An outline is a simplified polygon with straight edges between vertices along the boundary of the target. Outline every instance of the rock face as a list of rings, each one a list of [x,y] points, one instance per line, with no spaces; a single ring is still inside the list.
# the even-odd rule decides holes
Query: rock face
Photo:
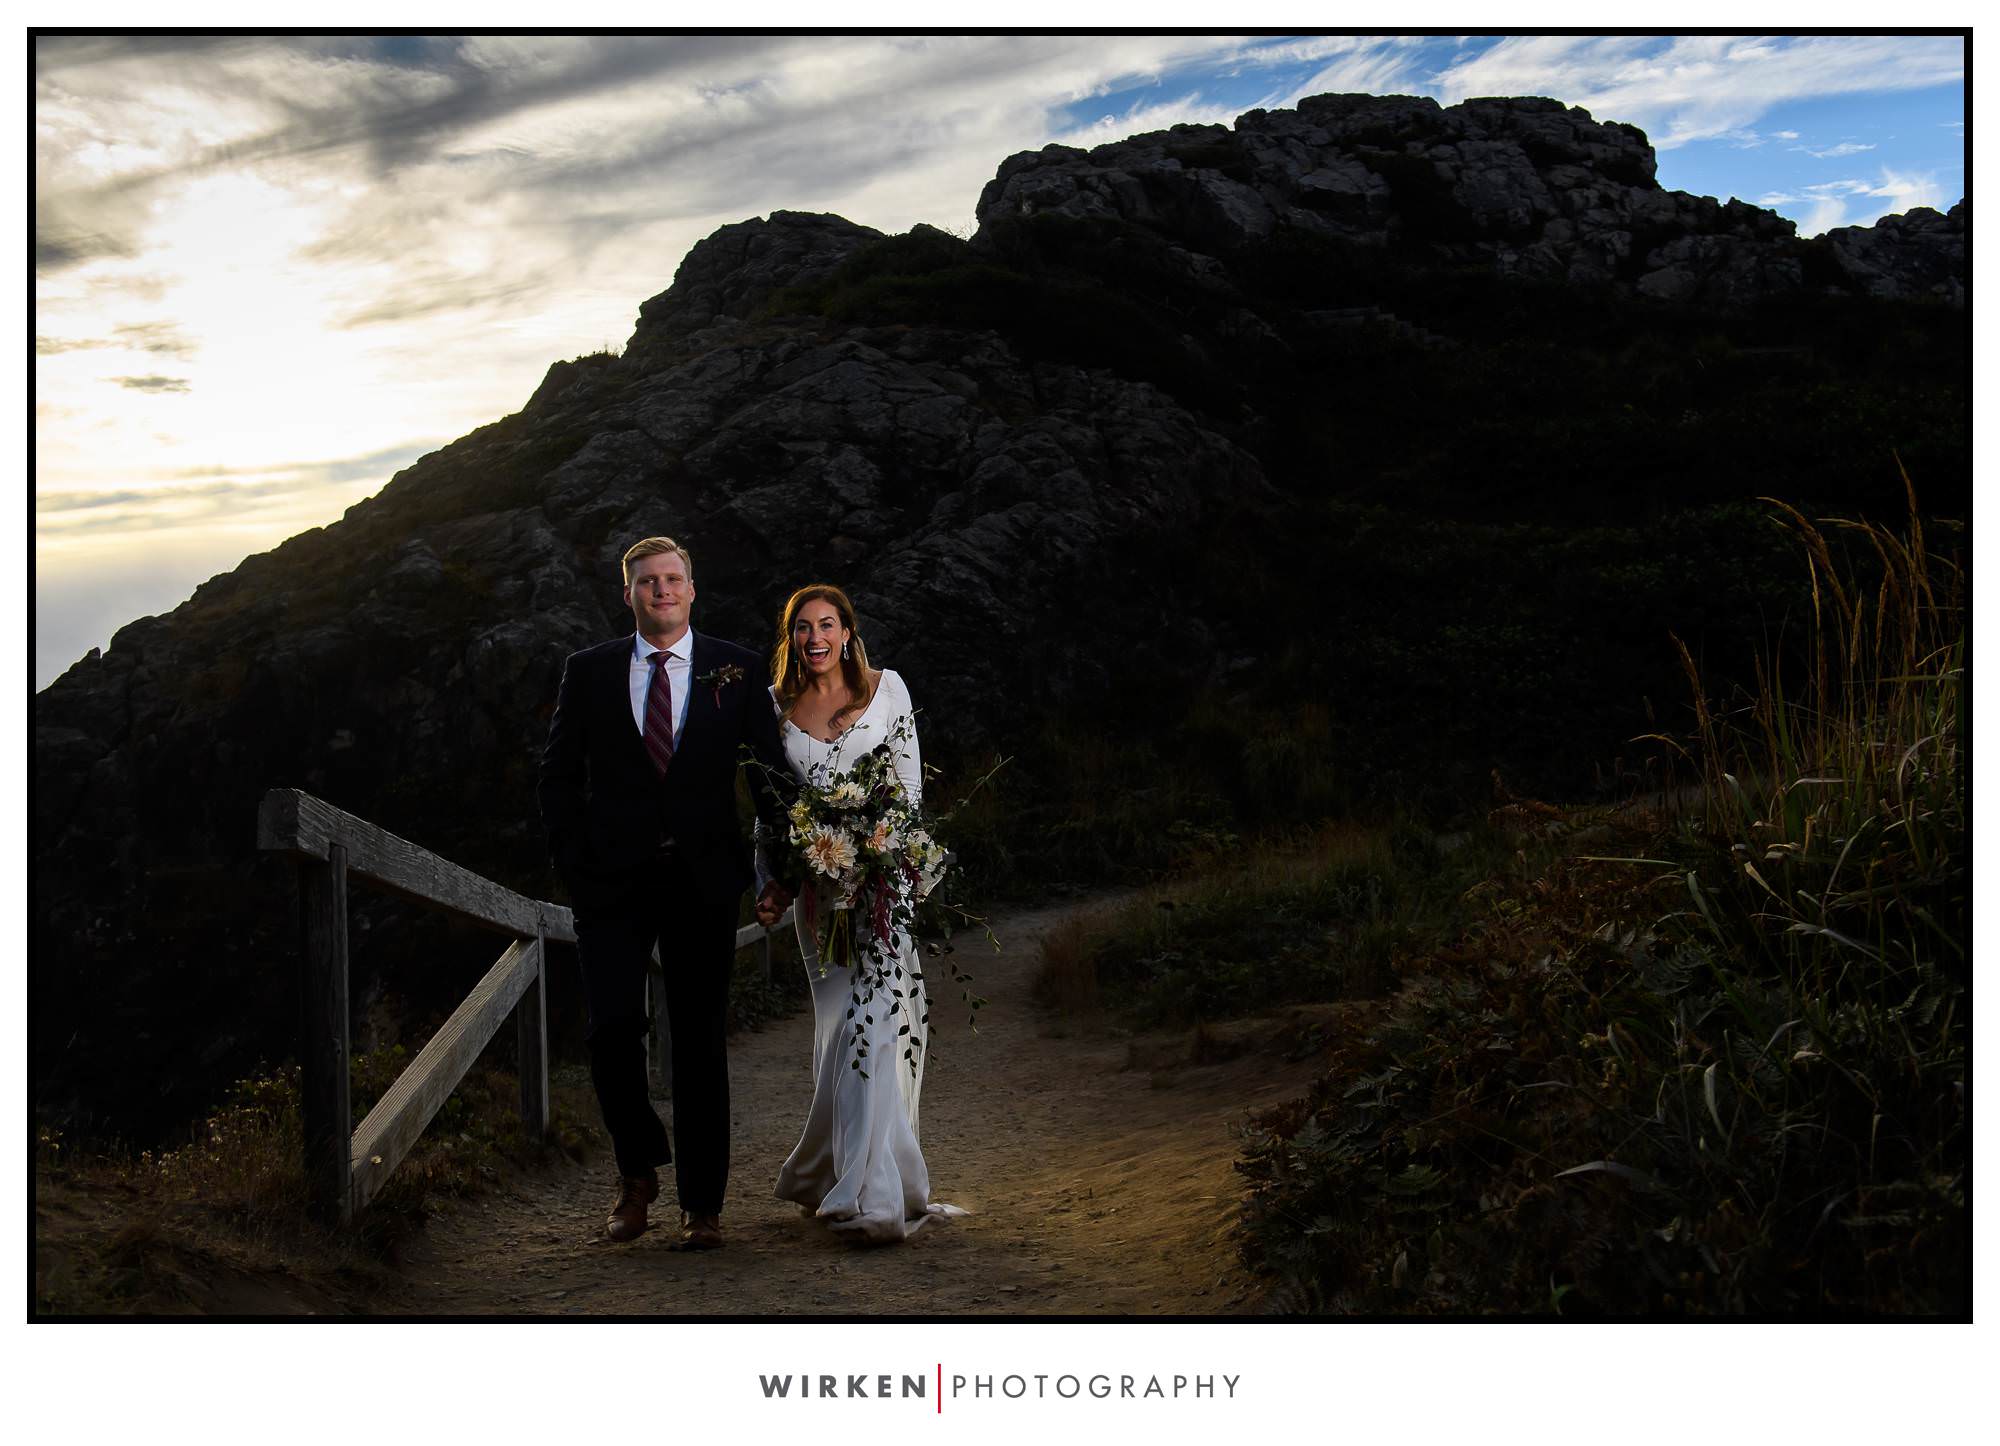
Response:
[[[1871,227],[1843,227],[1827,232],[1824,239],[1841,268],[1864,294],[1883,299],[1934,299],[1963,307],[1966,297],[1966,214],[1964,201],[1942,214],[1922,206],[1902,215],[1884,216]]]
[[[672,289],[642,304],[637,328],[627,348],[628,355],[643,354],[672,339],[695,333],[721,317],[747,318],[781,289],[824,278],[867,242],[880,239],[882,233],[836,216],[778,210],[767,219],[755,219],[724,226],[694,246],[681,261]]]
[[[626,352],[557,363],[523,410],[422,459],[343,517],[215,578],[169,615],[135,621],[35,699],[34,911],[37,1108],[140,1129],[205,1107],[233,1074],[291,1051],[293,926],[286,868],[254,853],[255,806],[266,787],[301,787],[527,893],[553,893],[532,801],[535,767],[565,655],[630,628],[619,601],[618,556],[635,537],[673,533],[693,548],[697,627],[763,647],[791,587],[831,578],[856,596],[871,653],[908,677],[931,745],[969,757],[1068,707],[1104,701],[1113,663],[1153,648],[1197,671],[1252,648],[1218,634],[1197,596],[1238,581],[1163,572],[1161,563],[1220,526],[1284,525],[1268,423],[1239,391],[1208,407],[1116,367],[1029,353],[997,327],[870,322],[781,313],[785,289],[825,281],[882,237],[837,217],[783,212],[723,228],[688,252],[670,289],[644,304]],[[1324,96],[1223,127],[1181,127],[1084,152],[1054,147],[1008,159],[981,199],[974,254],[992,254],[1024,218],[1073,217],[1221,300],[1210,331],[1170,339],[1191,356],[1261,364],[1306,345],[1339,348],[1360,312],[1238,305],[1235,257],[1285,230],[1525,278],[1608,284],[1657,301],[1733,302],[1816,283],[1882,297],[1963,298],[1964,217],[1922,213],[1833,236],[1817,274],[1787,222],[1753,208],[1660,192],[1643,135],[1553,103]],[[390,989],[385,960],[465,941],[356,893],[356,1006],[366,1015]]]
[[[1544,98],[1474,99],[1447,108],[1417,96],[1326,95],[1304,99],[1293,111],[1250,111],[1232,127],[1183,125],[1083,151],[1055,145],[1009,158],[983,192],[977,212],[984,229],[1039,215],[1124,222],[1185,250],[1188,273],[1286,231],[1426,254],[1441,265],[1481,264],[1499,275],[1615,287],[1666,302],[1732,305],[1806,289],[1812,253],[1830,248],[1840,263],[1840,285],[1877,297],[1961,300],[1942,279],[1963,269],[1963,229],[1906,219],[1887,234],[1800,243],[1791,222],[1759,207],[1662,190],[1655,181],[1655,154],[1641,131]]]
[[[809,325],[755,325],[732,316],[789,276],[773,255],[825,265],[828,239],[867,234],[834,218],[781,216],[730,228],[689,255],[692,298],[676,288],[647,306],[629,356],[560,365],[524,411],[423,459],[334,526],[309,532],[207,584],[170,616],[136,621],[36,700],[38,1024],[72,1061],[43,1103],[103,1114],[164,1102],[197,1109],[221,1073],[289,1050],[290,926],[283,869],[252,854],[256,801],[267,786],[297,785],[539,898],[554,892],[532,803],[535,766],[565,655],[631,628],[619,600],[619,553],[638,536],[673,533],[693,548],[697,626],[762,648],[790,587],[833,577],[857,597],[872,654],[906,675],[929,728],[969,748],[1022,714],[1103,685],[1102,629],[1145,627],[1142,595],[1117,596],[1154,538],[1200,528],[1211,508],[1245,505],[1270,492],[1256,459],[1150,386],[1099,372],[1027,363],[995,337],[901,328],[822,334]],[[149,1080],[143,1101],[104,1099],[93,1078],[115,1070]],[[1029,654],[1038,661],[1037,693],[1009,699],[1000,680]],[[1071,614],[1080,593],[1112,593],[1086,629]],[[358,948],[356,996],[364,1005],[383,986]],[[357,941],[388,917],[357,890]],[[175,1019],[205,1021],[197,1049],[164,1023],[161,1000]],[[743,256],[747,277],[717,262],[718,254]]]

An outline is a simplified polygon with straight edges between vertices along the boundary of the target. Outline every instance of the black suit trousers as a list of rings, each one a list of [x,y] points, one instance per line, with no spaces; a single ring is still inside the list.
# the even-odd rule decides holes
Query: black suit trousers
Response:
[[[674,1162],[680,1207],[694,1214],[719,1214],[728,1178],[730,1116],[726,1045],[726,1020],[739,896],[670,869],[652,886],[576,891],[577,953],[585,987],[593,1084],[622,1175],[642,1175],[657,1165]],[[651,1103],[645,1051],[645,971],[656,942],[662,959],[672,1063],[673,1147]]]

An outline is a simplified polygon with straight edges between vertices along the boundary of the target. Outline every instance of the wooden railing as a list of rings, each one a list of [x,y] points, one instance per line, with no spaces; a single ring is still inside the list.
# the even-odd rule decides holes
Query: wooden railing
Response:
[[[549,1127],[545,969],[548,943],[575,943],[574,921],[568,907],[523,896],[297,789],[273,789],[262,798],[258,817],[259,848],[293,855],[298,867],[302,981],[300,1048],[304,1163],[313,1208],[327,1218],[348,1221],[377,1193],[510,1014],[516,1017],[521,1113],[526,1133],[540,1139]],[[512,936],[512,943],[351,1134],[347,886],[349,875],[387,891]],[[668,1072],[662,984],[656,968],[648,991],[650,1051],[656,1071]],[[771,931],[753,923],[737,932],[738,949],[761,941],[767,981],[771,971]]]

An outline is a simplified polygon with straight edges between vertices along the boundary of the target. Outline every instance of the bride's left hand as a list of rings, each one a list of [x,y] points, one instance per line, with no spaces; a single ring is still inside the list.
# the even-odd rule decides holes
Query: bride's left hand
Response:
[[[767,884],[756,902],[755,912],[758,922],[767,929],[773,927],[783,915],[792,900],[792,894],[780,883],[773,879]]]

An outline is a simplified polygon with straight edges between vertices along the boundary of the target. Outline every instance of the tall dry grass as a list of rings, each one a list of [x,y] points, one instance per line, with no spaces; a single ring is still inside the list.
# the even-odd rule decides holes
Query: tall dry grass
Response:
[[[1809,570],[1814,608],[1803,678],[1788,678],[1776,653],[1761,664],[1756,694],[1723,712],[1705,702],[1700,673],[1683,645],[1680,654],[1696,693],[1702,824],[1734,854],[1757,897],[1758,940],[1788,977],[1820,993],[1857,967],[1863,981],[1911,980],[1937,968],[1961,972],[1965,964],[1967,799],[1963,755],[1970,696],[1965,684],[1964,573],[1959,560],[1930,549],[1912,491],[1905,533],[1864,521],[1815,522],[1774,500],[1780,520],[1798,540]],[[1856,567],[1835,557],[1843,541],[1874,560],[1872,585],[1856,585]]]
[[[1705,1057],[1676,1042],[1672,1086],[1694,1099],[1700,1129],[1678,1131],[1676,1157],[1690,1173],[1726,1172],[1759,1236],[1776,1241],[1798,1235],[1802,1208],[1813,1218],[1805,1233],[1848,1237],[1847,1258],[1870,1282],[1861,1299],[1873,1308],[1934,1309],[1950,1294],[1949,1262],[1964,1248],[1970,911],[1964,563],[1932,544],[1905,474],[1908,515],[1902,530],[1854,519],[1816,522],[1774,501],[1809,568],[1814,606],[1800,675],[1788,678],[1776,653],[1761,670],[1755,694],[1726,709],[1698,704],[1699,832],[1709,858],[1684,873],[1689,906],[1678,919],[1693,946],[1708,951],[1722,1000],[1703,1026],[1721,1040]]]

